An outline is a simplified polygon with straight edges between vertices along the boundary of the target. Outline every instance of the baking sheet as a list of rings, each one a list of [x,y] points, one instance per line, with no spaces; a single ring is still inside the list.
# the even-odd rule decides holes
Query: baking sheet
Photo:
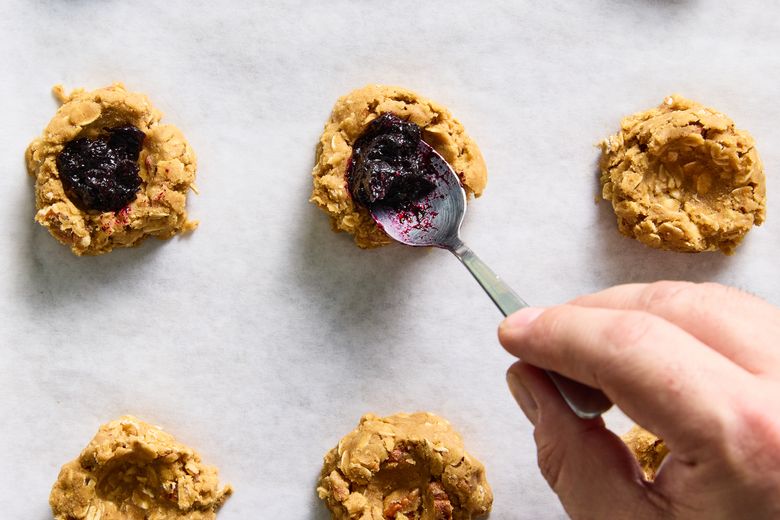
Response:
[[[324,215],[307,202],[315,143],[336,97],[367,83],[400,84],[447,105],[481,147],[491,173],[485,195],[469,208],[463,235],[467,242],[528,301],[545,306],[616,283],[662,279],[713,280],[736,285],[780,304],[776,171],[780,165],[777,92],[780,81],[780,7],[772,2],[632,1],[361,2],[344,0],[272,2],[3,1],[0,30],[3,53],[0,86],[0,192],[2,196],[0,379],[0,502],[4,518],[49,518],[47,496],[61,464],[77,455],[101,423],[128,412],[162,426],[201,451],[237,489],[219,518],[327,518],[313,491],[322,455],[356,424],[361,413],[430,410],[449,418],[465,437],[467,448],[485,463],[495,494],[494,518],[563,518],[563,511],[537,471],[530,428],[506,390],[502,375],[512,359],[496,344],[497,311],[457,261],[444,252],[391,247],[360,252],[346,236],[333,234]],[[33,197],[22,159],[27,142],[39,134],[57,107],[48,90],[54,83],[95,88],[117,81],[148,94],[171,122],[181,127],[199,156],[198,196],[190,196],[190,211],[202,224],[193,235],[94,258],[76,258],[33,222]],[[751,232],[734,257],[656,252],[618,235],[609,206],[595,203],[597,140],[617,129],[620,116],[653,106],[675,91],[724,111],[755,136],[768,176],[769,208],[767,224]],[[630,423],[615,413],[609,419],[620,431]]]

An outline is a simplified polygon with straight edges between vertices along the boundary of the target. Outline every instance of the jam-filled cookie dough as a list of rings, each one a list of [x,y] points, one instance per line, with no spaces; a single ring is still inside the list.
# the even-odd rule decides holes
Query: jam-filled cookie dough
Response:
[[[647,481],[651,481],[655,479],[655,475],[663,460],[669,452],[668,448],[663,441],[651,433],[637,425],[636,425],[621,437],[637,459]]]
[[[620,132],[602,141],[601,180],[603,198],[612,202],[620,232],[652,247],[683,252],[720,251],[730,255],[753,225],[759,225],[764,221],[766,192],[764,171],[750,133],[735,128],[733,121],[725,115],[692,101],[676,96],[670,96],[657,108],[623,118]]]
[[[66,95],[61,86],[55,86],[54,94],[63,103],[42,134],[29,145],[26,153],[27,171],[35,177],[36,221],[48,229],[52,235],[78,255],[94,255],[109,252],[114,248],[135,246],[147,237],[169,238],[178,233],[194,229],[198,223],[188,220],[185,208],[186,196],[195,179],[196,157],[183,135],[175,126],[160,124],[162,115],[143,94],[128,92],[121,83],[89,92],[78,89]]]
[[[464,451],[462,439],[446,420],[429,413],[398,414],[383,418],[368,414],[362,417],[357,428],[342,438],[336,447],[326,454],[317,491],[319,496],[331,511],[335,520],[467,520],[490,512],[493,498],[482,464]]]
[[[217,468],[202,464],[200,456],[190,448],[177,442],[170,434],[131,416],[126,416],[102,426],[78,458],[64,465],[51,491],[50,502],[55,520],[214,520],[219,508],[232,492],[231,486],[219,487]]]
[[[356,244],[363,248],[375,247],[389,243],[390,239],[374,222],[364,204],[353,199],[348,175],[353,161],[353,148],[371,122],[387,114],[419,127],[419,136],[440,154],[456,171],[468,195],[481,196],[487,181],[487,172],[484,160],[475,142],[467,136],[463,127],[446,108],[403,88],[377,85],[370,85],[347,94],[337,101],[317,146],[315,166],[312,173],[314,186],[311,200],[330,216],[333,229],[353,234]],[[407,160],[387,160],[387,155],[392,155],[396,143],[388,142],[373,147],[373,153],[380,153],[387,166],[396,168]],[[393,123],[391,132],[409,139],[409,129]],[[404,143],[397,148],[403,153]]]

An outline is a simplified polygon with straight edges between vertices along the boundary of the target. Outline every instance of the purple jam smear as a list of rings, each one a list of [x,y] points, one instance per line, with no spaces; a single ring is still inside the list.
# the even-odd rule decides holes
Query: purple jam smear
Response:
[[[132,124],[106,129],[108,133],[94,139],[81,138],[68,142],[56,158],[56,164],[65,193],[76,206],[83,210],[118,211],[134,200],[142,182],[139,173],[138,158],[146,135]]]
[[[431,149],[422,142],[420,126],[404,120],[390,113],[384,113],[370,123],[353,145],[353,152],[347,172],[347,180],[353,200],[368,208],[379,204],[396,209],[408,208],[435,190],[437,174],[430,161]]]

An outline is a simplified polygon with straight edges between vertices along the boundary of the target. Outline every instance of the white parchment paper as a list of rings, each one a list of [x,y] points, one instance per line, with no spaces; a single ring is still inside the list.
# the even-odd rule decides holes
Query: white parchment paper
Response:
[[[393,247],[360,252],[346,236],[331,233],[326,217],[308,202],[315,143],[336,97],[370,82],[404,85],[447,105],[480,145],[491,173],[487,190],[468,213],[463,238],[530,303],[552,304],[617,283],[663,279],[713,280],[733,284],[780,304],[778,221],[780,10],[775,2],[657,1],[359,1],[159,2],[3,0],[0,21],[0,223],[0,307],[0,505],[3,519],[49,519],[47,497],[61,464],[76,456],[102,423],[128,412],[160,425],[199,450],[237,489],[219,519],[326,519],[314,491],[322,455],[356,424],[361,413],[430,410],[449,418],[463,434],[468,449],[485,463],[495,494],[494,519],[564,518],[563,510],[537,471],[531,429],[505,389],[504,372],[511,360],[495,340],[500,315],[459,263],[446,253]],[[97,88],[117,80],[146,93],[189,138],[199,157],[198,195],[188,205],[202,226],[191,236],[93,258],[77,258],[33,222],[32,181],[24,174],[23,151],[56,111],[50,86]],[[735,256],[674,254],[651,250],[618,234],[608,204],[597,204],[596,141],[617,129],[620,117],[655,105],[675,91],[724,111],[755,136],[769,179],[767,224],[751,232]],[[617,430],[630,422],[613,414]]]

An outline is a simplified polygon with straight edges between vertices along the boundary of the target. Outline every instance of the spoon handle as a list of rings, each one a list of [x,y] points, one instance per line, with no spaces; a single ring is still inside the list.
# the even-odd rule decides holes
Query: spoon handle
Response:
[[[506,316],[520,309],[529,306],[513,290],[510,286],[502,280],[468,247],[460,240],[448,250],[450,250],[470,272],[500,310]],[[573,412],[580,418],[587,419],[598,417],[609,409],[612,405],[608,398],[599,390],[570,379],[552,371],[546,371],[560,393]]]

